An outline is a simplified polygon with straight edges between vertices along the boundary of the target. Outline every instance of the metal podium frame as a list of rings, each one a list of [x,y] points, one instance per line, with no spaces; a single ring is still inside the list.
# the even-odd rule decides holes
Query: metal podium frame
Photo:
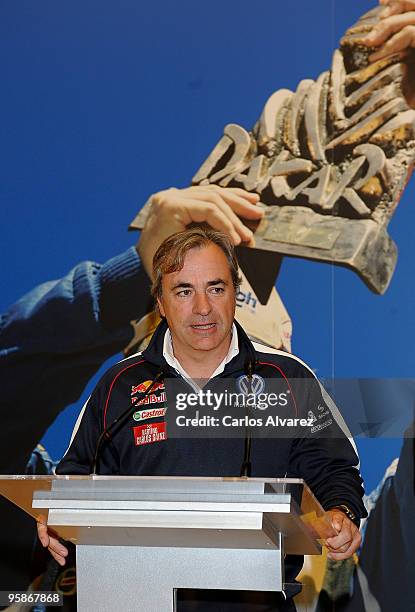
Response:
[[[335,534],[323,510],[302,479],[82,476],[0,476],[0,493],[36,518],[40,514],[47,515],[47,522],[60,536],[77,544],[77,578],[78,610],[124,611],[171,612],[175,610],[176,588],[279,591],[284,589],[284,554],[321,554],[320,540]]]

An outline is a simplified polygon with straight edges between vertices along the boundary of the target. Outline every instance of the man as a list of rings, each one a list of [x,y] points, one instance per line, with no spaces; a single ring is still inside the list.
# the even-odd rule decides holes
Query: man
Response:
[[[142,318],[152,307],[150,292],[151,261],[156,250],[163,240],[172,233],[182,230],[191,222],[204,221],[227,233],[235,244],[250,244],[252,233],[236,215],[244,219],[259,220],[264,212],[257,206],[258,197],[241,189],[223,188],[215,186],[165,190],[153,195],[151,213],[137,245],[101,264],[93,261],[81,261],[61,279],[46,282],[34,288],[0,316],[0,377],[2,426],[0,430],[0,473],[7,474],[33,473],[33,465],[27,466],[33,450],[54,420],[68,405],[78,400],[89,381],[106,360],[126,347],[133,339],[134,333],[131,321]],[[36,537],[33,521],[0,495],[0,514],[2,523],[12,525],[11,529],[3,530],[0,540],[0,590],[22,590],[43,571],[43,557],[34,553]],[[44,473],[46,466],[39,465],[35,473]],[[41,453],[38,448],[31,459],[39,459]]]
[[[168,189],[152,196],[152,212],[136,246],[102,264],[90,261],[82,262],[60,280],[47,282],[37,287],[23,297],[0,316],[0,372],[2,427],[0,434],[1,457],[0,462],[0,473],[23,473],[32,450],[56,417],[67,405],[77,400],[89,380],[109,357],[122,350],[132,340],[133,330],[130,322],[141,317],[151,309],[150,287],[151,263],[154,253],[163,240],[172,233],[182,230],[190,223],[203,221],[229,234],[235,244],[250,244],[252,233],[237,216],[252,220],[260,219],[263,213],[256,205],[258,196],[239,189],[214,187]]]
[[[318,408],[330,411],[332,418],[323,438],[307,430],[302,437],[278,439],[260,437],[252,440],[252,476],[262,477],[291,476],[303,477],[329,514],[338,535],[327,540],[330,556],[335,559],[349,558],[360,545],[359,518],[365,516],[357,455],[336,421],[336,408],[325,403],[320,388],[311,371],[296,357],[252,344],[241,327],[234,321],[236,292],[239,281],[237,264],[230,241],[225,235],[206,228],[193,228],[171,236],[158,248],[153,261],[153,292],[163,320],[158,327],[149,346],[143,353],[120,362],[105,374],[85,406],[71,444],[57,469],[57,474],[88,474],[101,432],[117,418],[131,401],[131,415],[126,425],[120,428],[101,449],[99,464],[101,474],[156,475],[239,476],[245,441],[237,438],[199,439],[170,438],[165,419],[168,398],[162,384],[152,394],[159,415],[145,419],[157,433],[151,442],[143,437],[133,415],[140,407],[140,397],[153,381],[170,377],[185,385],[195,385],[198,379],[209,379],[208,385],[222,379],[233,381],[248,373],[271,383],[276,379],[302,380],[309,383],[308,402],[298,402],[299,415]],[[212,595],[191,593],[187,595],[187,609],[230,609],[240,594],[219,592]],[[238,602],[239,610],[293,609],[289,603],[279,608],[279,594],[253,594]],[[46,525],[39,523],[38,531],[41,541],[62,566],[65,562],[66,548],[48,533]],[[301,558],[286,557],[286,582],[293,582],[302,564]],[[287,596],[295,594],[295,586]]]

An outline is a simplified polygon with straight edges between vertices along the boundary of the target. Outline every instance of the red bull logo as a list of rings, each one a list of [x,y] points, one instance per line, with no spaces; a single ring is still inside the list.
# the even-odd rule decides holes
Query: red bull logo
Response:
[[[152,392],[156,392],[158,390],[165,390],[165,386],[164,382],[156,382],[153,387]]]
[[[158,390],[164,390],[165,388],[164,382],[155,382],[151,380],[147,380],[135,386],[132,386],[131,391],[131,395],[133,395],[137,393],[144,393],[149,389],[152,384],[153,386],[151,390],[152,394]]]
[[[146,396],[141,399],[137,397],[132,398],[132,404],[143,405],[165,402],[166,400],[166,393],[163,391],[160,395],[156,395],[152,393],[151,393],[147,396]]]

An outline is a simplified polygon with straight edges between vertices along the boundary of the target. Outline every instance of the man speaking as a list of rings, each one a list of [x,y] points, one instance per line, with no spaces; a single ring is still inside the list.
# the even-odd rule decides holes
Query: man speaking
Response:
[[[234,321],[236,293],[239,281],[238,268],[231,243],[224,234],[201,226],[172,235],[162,243],[153,259],[153,294],[163,318],[146,350],[115,365],[103,376],[81,413],[70,447],[57,468],[57,474],[89,474],[93,457],[100,474],[238,477],[244,464],[245,473],[254,477],[299,477],[305,480],[330,517],[337,535],[326,541],[330,557],[339,560],[352,556],[360,544],[359,521],[366,514],[362,501],[363,489],[358,467],[358,458],[338,411],[319,385],[310,369],[297,358],[286,353],[252,344],[242,328]],[[308,391],[290,399],[297,416],[315,415],[319,409],[327,415],[323,437],[316,427],[305,427],[303,433],[278,438],[262,435],[251,440],[248,455],[244,438],[190,438],[170,437],[166,421],[166,411],[174,409],[163,381],[174,378],[191,391],[199,389],[198,381],[234,381],[244,377],[251,382],[254,376],[265,383],[279,380],[302,380],[308,383]],[[247,610],[296,610],[291,598],[299,589],[294,582],[302,564],[302,557],[287,556],[285,560],[285,580],[294,585],[285,593],[257,593],[189,591],[184,593],[177,610]],[[66,548],[48,533],[46,524],[38,524],[38,532],[42,543],[61,564],[65,564]],[[115,428],[110,428],[129,405],[130,409]],[[151,410],[145,411],[145,397],[152,397]],[[145,435],[145,430],[150,423],[152,435]]]

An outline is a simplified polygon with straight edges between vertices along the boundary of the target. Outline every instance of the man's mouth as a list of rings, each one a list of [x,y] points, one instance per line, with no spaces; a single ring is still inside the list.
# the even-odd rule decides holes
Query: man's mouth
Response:
[[[205,331],[212,329],[216,326],[216,323],[203,323],[198,324],[192,324],[191,327],[196,330]]]

